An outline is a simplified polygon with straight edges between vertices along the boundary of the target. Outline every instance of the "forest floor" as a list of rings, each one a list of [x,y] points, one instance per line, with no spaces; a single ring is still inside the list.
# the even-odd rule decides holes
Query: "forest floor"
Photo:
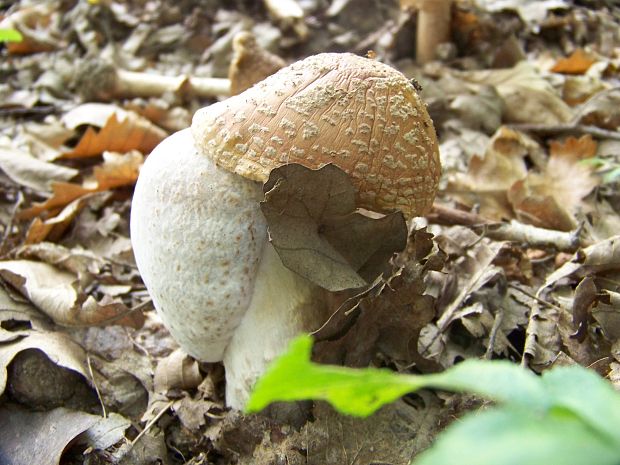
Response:
[[[228,78],[233,39],[240,31],[252,31],[259,45],[289,63],[320,52],[351,52],[387,63],[418,82],[438,134],[443,172],[433,210],[410,225],[408,248],[392,262],[395,277],[405,268],[415,275],[415,286],[394,280],[389,287],[355,298],[359,290],[338,293],[333,306],[351,296],[358,308],[355,321],[341,321],[316,347],[322,360],[357,367],[373,365],[410,373],[438,372],[468,358],[507,359],[539,373],[559,365],[579,364],[591,368],[620,388],[620,152],[620,9],[607,1],[461,0],[452,4],[451,41],[440,45],[436,60],[421,65],[415,61],[417,11],[394,0],[297,0],[304,14],[296,16],[259,1],[65,0],[40,1],[0,1],[0,31],[20,31],[22,40],[0,44],[0,462],[10,464],[374,464],[405,465],[456,417],[479,402],[467,396],[428,392],[407,397],[362,420],[339,415],[322,402],[303,409],[273,409],[265,415],[247,415],[225,408],[223,365],[197,362],[182,352],[159,320],[135,264],[128,232],[133,187],[146,156],[167,135],[190,126],[194,111],[226,97],[225,92],[195,90],[188,77]],[[142,90],[120,90],[92,72],[105,64],[109,75],[148,71],[163,86],[151,97]]]

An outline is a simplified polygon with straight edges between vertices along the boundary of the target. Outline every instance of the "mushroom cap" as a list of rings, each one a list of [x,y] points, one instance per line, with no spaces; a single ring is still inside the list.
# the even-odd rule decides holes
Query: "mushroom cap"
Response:
[[[200,110],[193,116],[192,131],[196,145],[203,154],[210,157],[222,168],[253,180],[265,182],[271,170],[288,163],[299,163],[314,170],[331,162],[349,174],[358,191],[358,205],[369,210],[388,211],[401,210],[407,218],[427,213],[432,205],[441,172],[436,134],[427,110],[410,81],[400,72],[385,64],[351,54],[326,53],[313,56],[292,64],[240,94]]]

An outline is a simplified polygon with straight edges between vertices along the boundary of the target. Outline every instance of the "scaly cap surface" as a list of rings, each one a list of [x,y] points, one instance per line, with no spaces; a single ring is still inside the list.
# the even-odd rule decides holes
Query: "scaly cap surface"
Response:
[[[435,130],[424,104],[407,78],[396,70],[382,63],[350,54],[329,53],[316,55],[294,63],[240,94],[200,110],[193,116],[192,131],[197,147],[221,167],[250,179],[265,182],[272,169],[287,163],[297,163],[315,169],[332,162],[349,174],[358,190],[359,207],[381,211],[401,210],[407,218],[427,213],[432,205],[441,171]]]

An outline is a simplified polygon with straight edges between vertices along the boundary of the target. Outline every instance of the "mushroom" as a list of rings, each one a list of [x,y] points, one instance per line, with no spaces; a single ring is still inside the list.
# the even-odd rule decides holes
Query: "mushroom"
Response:
[[[230,81],[230,91],[231,95],[236,95],[244,91],[256,83],[271,75],[286,65],[285,61],[278,56],[264,49],[258,44],[254,35],[247,31],[241,31],[233,38],[233,56],[230,64],[228,76]]]
[[[200,97],[214,97],[230,95],[230,80],[225,78],[202,77],[181,75],[175,76],[170,76],[147,72],[140,72],[118,69],[111,63],[98,59],[96,60],[87,60],[80,64],[77,70],[76,81],[76,87],[85,99],[109,100],[117,98],[146,97],[160,96],[167,92],[174,94],[188,94]]]
[[[401,0],[401,7],[409,7],[418,9],[416,45],[416,61],[422,64],[429,62],[435,59],[438,45],[449,41],[450,37],[451,9],[452,0]]]
[[[314,169],[331,162],[349,174],[358,191],[358,205],[369,210],[386,212],[400,209],[407,219],[430,211],[441,173],[435,131],[424,105],[410,81],[390,66],[350,54],[320,54],[294,63],[238,95],[197,111],[190,128],[168,137],[149,156],[140,173],[133,200],[131,218],[131,238],[138,267],[155,306],[172,335],[189,354],[208,363],[223,360],[226,369],[226,403],[233,408],[242,408],[254,383],[270,361],[282,351],[293,336],[316,329],[327,319],[324,290],[285,267],[268,239],[267,223],[260,211],[261,183],[266,181],[272,169],[288,163],[298,163]]]

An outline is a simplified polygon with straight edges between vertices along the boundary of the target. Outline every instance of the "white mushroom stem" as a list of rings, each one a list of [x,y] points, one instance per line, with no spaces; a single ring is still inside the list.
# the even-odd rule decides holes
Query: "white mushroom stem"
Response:
[[[414,0],[412,3],[419,9],[418,13],[416,45],[416,59],[419,63],[423,64],[436,59],[437,48],[439,44],[449,41],[450,35],[451,6],[452,0]]]
[[[112,98],[157,97],[166,93],[179,94],[188,94],[200,97],[214,97],[230,95],[230,80],[226,78],[218,78],[180,75],[176,76],[170,76],[147,72],[138,72],[119,69],[110,63],[88,61],[79,66],[77,79],[79,90],[85,97],[107,100]]]
[[[318,329],[325,321],[327,317],[323,291],[284,266],[272,245],[268,242],[264,248],[255,283],[252,301],[241,323],[236,329],[224,355],[224,363],[226,370],[226,392],[227,404],[233,408],[242,409],[246,402],[251,388],[270,362],[286,349],[291,339],[300,334]]]
[[[271,360],[282,351],[293,336],[316,329],[324,320],[323,291],[284,267],[268,240],[265,220],[259,208],[259,201],[262,196],[260,184],[217,167],[207,156],[197,153],[189,128],[170,136],[151,153],[141,171],[132,202],[131,234],[136,262],[155,305],[166,326],[183,349],[198,359],[211,362],[224,360],[227,382],[227,404],[235,408],[242,408],[254,383]]]

